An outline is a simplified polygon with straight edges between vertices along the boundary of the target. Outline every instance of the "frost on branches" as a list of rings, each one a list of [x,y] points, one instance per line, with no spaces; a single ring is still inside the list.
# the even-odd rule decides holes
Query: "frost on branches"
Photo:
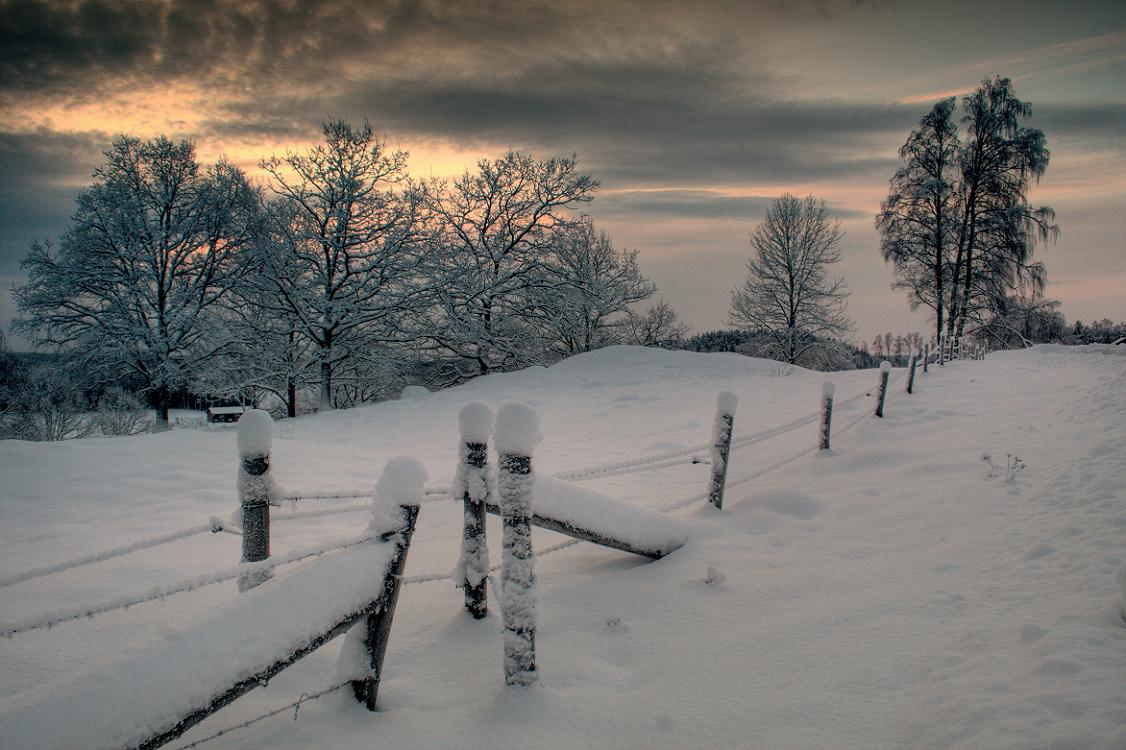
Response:
[[[534,561],[530,522],[535,481],[531,463],[532,451],[541,438],[538,417],[532,408],[523,404],[512,403],[500,408],[496,421],[496,442],[500,458],[498,485],[503,522],[502,600],[501,606],[504,625],[504,656],[506,683],[510,685],[526,685],[535,682],[535,638],[536,608],[534,586]]]
[[[453,577],[458,586],[465,589],[466,605],[476,620],[482,618],[486,611],[484,584],[488,576],[489,561],[484,519],[485,505],[493,494],[487,461],[487,440],[493,428],[494,416],[491,408],[480,402],[470,402],[459,413],[460,436],[459,459],[452,490],[454,498],[461,498],[464,505],[463,535],[460,558]]]

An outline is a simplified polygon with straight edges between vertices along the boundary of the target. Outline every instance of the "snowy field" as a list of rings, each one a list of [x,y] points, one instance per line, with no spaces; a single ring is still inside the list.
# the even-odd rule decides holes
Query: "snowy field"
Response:
[[[1046,347],[932,368],[909,397],[898,369],[883,421],[870,416],[876,371],[837,373],[833,451],[817,454],[815,421],[764,439],[750,438],[816,412],[825,376],[744,357],[615,347],[543,368],[485,378],[441,393],[278,423],[273,472],[285,493],[371,488],[386,460],[401,453],[421,460],[434,487],[450,486],[457,454],[457,412],[467,401],[526,402],[538,410],[544,438],[535,455],[536,472],[581,481],[581,486],[642,508],[665,509],[706,491],[709,467],[675,458],[626,474],[638,457],[680,453],[709,440],[717,392],[730,389],[740,397],[724,511],[696,502],[670,512],[691,528],[687,544],[658,562],[581,542],[537,558],[539,685],[504,687],[500,620],[492,591],[488,618],[474,622],[448,576],[458,558],[461,506],[433,495],[421,510],[386,659],[378,713],[368,713],[343,690],[203,743],[204,748],[917,748],[1126,749],[1126,634],[1116,573],[1126,562],[1126,360],[1108,347]],[[109,560],[12,583],[24,571],[199,525],[236,509],[234,428],[46,444],[0,442],[0,580],[0,625],[5,629],[227,568],[239,561],[239,538],[206,532]],[[167,690],[179,690],[207,654],[189,653],[184,633],[238,596],[233,580],[87,619],[78,619],[0,640],[0,748],[51,748],[52,726],[28,721],[39,705],[142,652],[165,653]],[[333,642],[168,745],[176,749],[331,685],[341,644]],[[275,511],[274,556],[359,534],[368,522],[367,508],[326,516],[301,516],[307,511],[355,505],[357,500],[304,500]],[[128,705],[74,706],[115,717],[145,715],[144,697]],[[333,558],[282,566],[265,590]],[[499,561],[500,523],[489,517],[492,560]],[[537,529],[537,551],[567,539]],[[1007,455],[1018,456],[1024,467],[1009,471]],[[79,746],[101,747],[93,731]]]

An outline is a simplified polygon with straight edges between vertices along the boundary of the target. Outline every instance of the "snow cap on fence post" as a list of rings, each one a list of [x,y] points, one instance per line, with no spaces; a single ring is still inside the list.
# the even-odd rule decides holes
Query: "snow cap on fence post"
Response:
[[[835,383],[831,380],[825,380],[822,385],[822,398],[831,399],[835,397]]]
[[[527,685],[536,681],[535,647],[536,619],[536,604],[534,586],[534,555],[531,536],[531,521],[534,484],[531,456],[534,448],[542,439],[538,417],[533,409],[525,404],[511,403],[501,407],[497,414],[495,428],[495,441],[499,456],[498,485],[503,523],[501,586],[505,680],[507,685]]]
[[[717,396],[717,412],[729,415],[734,415],[738,405],[738,397],[733,392],[727,391],[722,391]]]
[[[244,413],[239,420],[237,430],[237,444],[239,455],[239,463],[237,484],[241,511],[241,563],[259,562],[268,559],[270,555],[270,504],[275,492],[270,472],[270,450],[272,446],[273,422],[269,414],[263,410],[251,409]],[[245,591],[258,585],[268,579],[272,574],[267,568],[240,575],[238,582],[239,591]]]
[[[237,442],[240,455],[246,457],[257,457],[269,455],[272,446],[273,430],[273,420],[267,411],[256,409],[249,409],[239,419],[237,427]]]
[[[489,437],[493,432],[495,416],[493,410],[485,403],[478,401],[466,403],[459,412],[459,429],[461,438],[464,442],[487,443]]]
[[[879,369],[879,388],[875,413],[876,416],[882,418],[884,415],[884,409],[888,385],[890,377],[891,365],[889,361],[885,360],[881,362]]]
[[[398,532],[403,527],[402,505],[418,505],[423,497],[425,485],[428,477],[423,465],[416,459],[404,456],[398,456],[387,461],[374,489],[371,522],[368,530],[380,535]]]
[[[526,404],[513,402],[503,406],[497,411],[494,431],[497,454],[514,454],[529,456],[542,439],[538,416],[534,409]]]

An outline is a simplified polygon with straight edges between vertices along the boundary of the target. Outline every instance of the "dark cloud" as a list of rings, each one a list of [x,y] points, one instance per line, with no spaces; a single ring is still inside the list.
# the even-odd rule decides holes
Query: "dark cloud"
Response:
[[[630,216],[652,216],[671,219],[736,219],[754,221],[761,219],[776,196],[734,196],[711,190],[669,190],[651,190],[610,192],[600,195],[588,210],[597,217],[618,218]],[[844,219],[866,216],[860,212],[833,206],[832,212],[835,217]]]
[[[42,130],[31,133],[0,133],[0,274],[14,273],[33,240],[54,238],[63,230],[74,208],[74,200],[82,186],[90,184],[93,170],[103,160],[102,151],[110,144],[110,136],[103,133],[57,133]]]

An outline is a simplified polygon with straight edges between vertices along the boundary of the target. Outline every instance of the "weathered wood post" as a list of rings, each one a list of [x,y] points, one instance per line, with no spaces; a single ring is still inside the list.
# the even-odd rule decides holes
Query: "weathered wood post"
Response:
[[[541,439],[538,417],[533,409],[525,404],[510,403],[500,408],[496,416],[495,441],[499,456],[498,481],[503,528],[501,583],[505,682],[509,685],[527,685],[536,681],[535,647],[536,607],[534,584],[534,558],[531,535],[531,524],[534,478],[532,467],[532,451]]]
[[[913,394],[914,383],[916,371],[916,359],[917,353],[912,349],[910,356],[908,366],[909,370],[906,391],[909,394]]]
[[[875,416],[881,418],[884,416],[884,409],[891,368],[891,363],[885,360],[881,362],[879,370],[880,374],[879,379],[879,388]]]
[[[709,501],[718,509],[722,509],[723,500],[733,429],[733,421],[738,402],[737,396],[729,391],[725,391],[718,394],[713,430],[713,438],[711,450],[711,464],[712,468],[709,484]]]
[[[489,561],[486,533],[486,509],[491,497],[491,484],[487,466],[487,440],[493,430],[494,414],[490,407],[480,402],[471,402],[462,408],[459,414],[460,439],[460,459],[455,478],[454,495],[461,494],[464,514],[461,554],[455,579],[463,590],[465,607],[475,620],[484,618],[487,612],[487,584]]]
[[[945,365],[947,338],[945,334],[939,339],[939,352],[938,363],[941,367]]]
[[[241,563],[260,562],[270,557],[270,507],[274,493],[274,485],[270,472],[270,451],[272,443],[273,424],[270,415],[265,411],[254,409],[244,413],[239,420],[237,438],[239,465],[237,484],[242,516]],[[271,577],[272,573],[267,568],[239,575],[238,585],[240,592],[253,588]]]
[[[930,352],[929,347],[929,342],[924,343],[923,366],[923,370],[924,374],[929,373],[929,356]]]
[[[822,391],[819,436],[819,450],[830,450],[831,428],[831,421],[835,389],[835,384],[831,381],[827,380],[823,382]]]
[[[380,542],[386,542],[401,534],[401,539],[384,579],[381,597],[384,603],[356,627],[362,628],[363,642],[367,657],[367,675],[351,683],[355,697],[371,711],[375,710],[385,655],[410,543],[414,530],[427,476],[425,470],[416,459],[397,457],[388,461],[375,487],[369,530],[377,534]],[[369,571],[356,571],[361,575]]]

